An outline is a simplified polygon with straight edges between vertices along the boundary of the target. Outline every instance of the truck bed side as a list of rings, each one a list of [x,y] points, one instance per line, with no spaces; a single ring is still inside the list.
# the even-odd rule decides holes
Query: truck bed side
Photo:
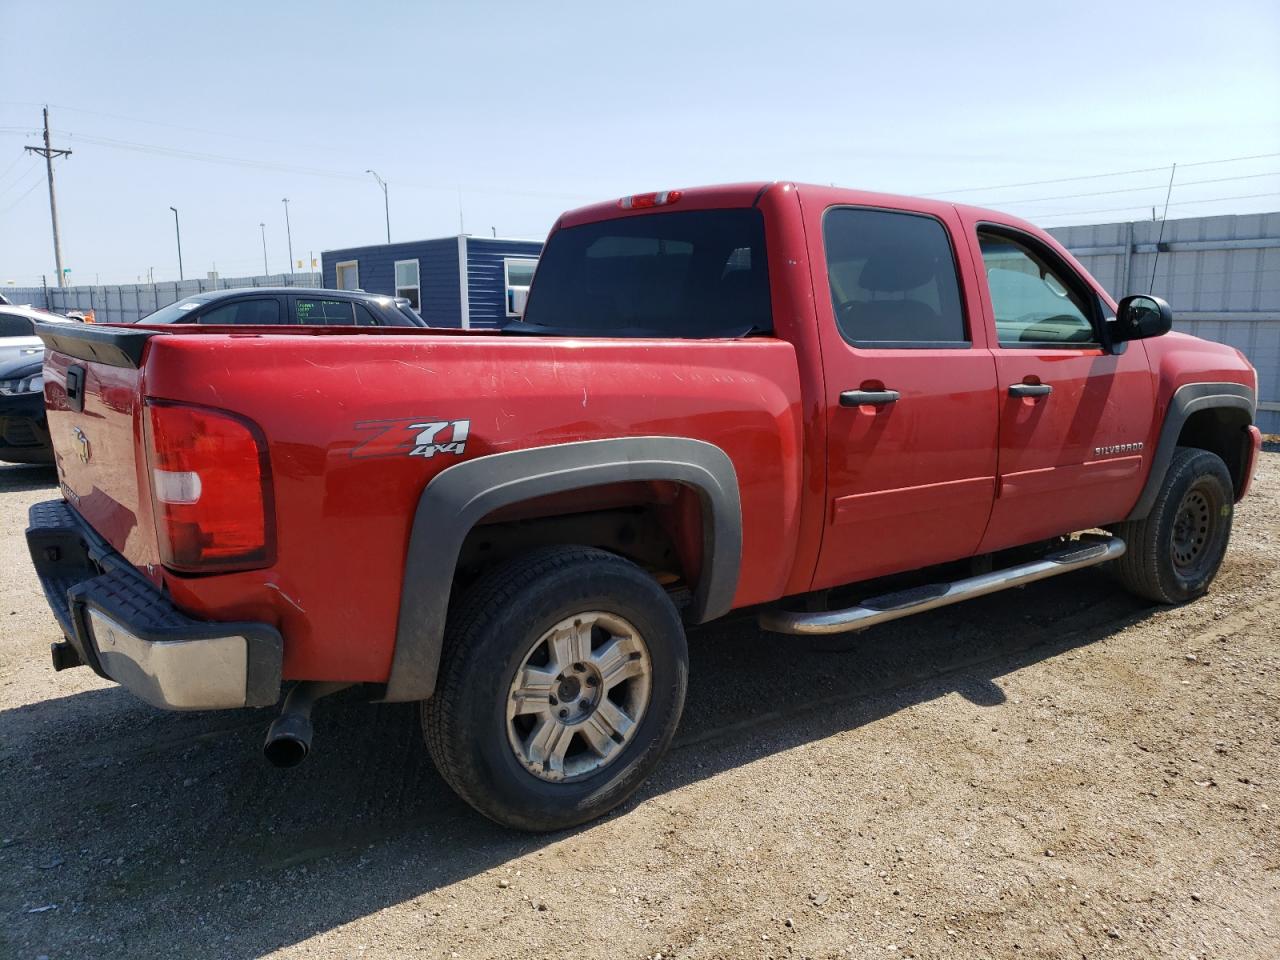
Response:
[[[262,621],[277,626],[285,638],[284,677],[384,682],[390,670],[410,527],[426,482],[452,464],[495,453],[593,439],[644,436],[686,437],[715,444],[732,460],[737,475],[742,507],[742,560],[735,607],[780,597],[795,553],[802,461],[799,375],[792,345],[770,338],[732,341],[580,340],[434,336],[426,332],[399,335],[212,334],[156,336],[149,341],[139,372],[86,362],[90,391],[83,414],[67,409],[64,388],[68,357],[50,356],[50,422],[75,505],[133,563],[164,583],[177,606],[197,619]],[[195,404],[239,414],[260,426],[268,446],[275,514],[276,558],[268,569],[200,576],[182,576],[158,566],[144,449],[142,399]],[[79,427],[98,449],[88,464],[79,461],[75,430]]]

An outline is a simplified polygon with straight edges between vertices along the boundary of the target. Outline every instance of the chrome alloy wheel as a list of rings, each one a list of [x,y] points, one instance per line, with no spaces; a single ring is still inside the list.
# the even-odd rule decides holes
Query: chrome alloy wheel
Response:
[[[509,743],[517,759],[532,774],[546,781],[571,781],[595,773],[616,760],[633,737],[649,705],[653,670],[649,651],[639,631],[621,616],[592,610],[566,618],[541,635],[526,654],[511,683],[507,705],[507,728]]]

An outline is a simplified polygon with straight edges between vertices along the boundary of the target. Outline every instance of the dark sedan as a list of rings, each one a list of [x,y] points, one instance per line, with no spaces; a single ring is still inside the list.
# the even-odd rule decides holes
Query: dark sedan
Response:
[[[263,287],[212,291],[189,296],[141,318],[140,324],[270,325],[289,324],[316,325],[405,326],[426,327],[425,322],[402,300],[388,296],[354,291],[288,287],[276,288]]]
[[[53,453],[46,419],[43,392],[42,364],[43,350],[37,353],[0,363],[0,461],[27,464],[44,464],[53,462]]]

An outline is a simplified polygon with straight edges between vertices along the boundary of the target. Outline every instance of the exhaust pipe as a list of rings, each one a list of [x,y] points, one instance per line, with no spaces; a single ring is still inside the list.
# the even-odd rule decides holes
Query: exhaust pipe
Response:
[[[310,716],[312,708],[317,700],[352,685],[344,682],[300,681],[291,689],[284,702],[280,715],[269,727],[263,749],[265,758],[274,766],[281,768],[293,767],[302,762],[309,754],[313,735],[313,728]]]

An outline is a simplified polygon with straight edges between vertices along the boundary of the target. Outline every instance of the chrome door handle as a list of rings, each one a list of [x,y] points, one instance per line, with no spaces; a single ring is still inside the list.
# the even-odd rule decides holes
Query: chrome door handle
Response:
[[[844,407],[855,407],[863,405],[882,406],[896,402],[900,396],[899,392],[895,390],[879,390],[875,391],[861,390],[850,390],[840,393],[840,405]]]
[[[1009,386],[1008,391],[1011,396],[1016,397],[1031,397],[1046,396],[1051,394],[1053,387],[1049,384],[1041,384],[1017,383]]]

